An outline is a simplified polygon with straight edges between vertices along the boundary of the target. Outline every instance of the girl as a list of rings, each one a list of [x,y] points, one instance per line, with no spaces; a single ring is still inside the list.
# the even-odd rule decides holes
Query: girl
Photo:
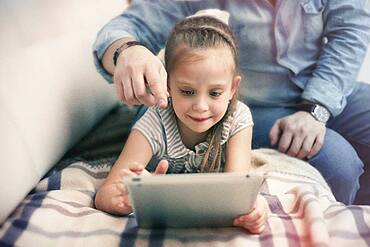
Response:
[[[235,38],[230,30],[229,26],[219,19],[205,15],[188,18],[177,24],[174,28],[167,43],[165,51],[165,64],[168,75],[168,89],[170,96],[169,105],[166,109],[162,109],[157,106],[150,107],[138,122],[134,125],[123,150],[103,185],[97,192],[95,200],[96,208],[114,214],[127,214],[132,211],[127,193],[122,182],[122,176],[146,175],[150,174],[145,168],[152,158],[160,161],[155,170],[154,174],[173,173],[218,172],[247,172],[251,167],[250,162],[252,128],[253,124],[251,114],[248,107],[237,100],[237,93],[241,78],[237,73],[238,56]],[[262,196],[258,196],[254,210],[249,214],[236,217],[233,225],[242,227],[253,233],[259,233],[263,231],[267,216],[267,204]]]

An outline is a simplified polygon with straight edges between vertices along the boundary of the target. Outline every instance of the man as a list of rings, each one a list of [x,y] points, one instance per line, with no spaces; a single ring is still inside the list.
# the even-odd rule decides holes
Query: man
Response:
[[[203,9],[219,8],[230,12],[230,24],[239,41],[240,57],[240,70],[244,73],[246,78],[240,91],[242,100],[250,106],[254,119],[254,128],[253,147],[273,147],[291,156],[306,160],[320,171],[328,182],[338,200],[347,204],[353,203],[359,186],[358,180],[363,171],[363,165],[370,166],[370,85],[356,82],[356,77],[366,52],[370,35],[370,8],[367,0],[295,0],[288,1],[278,0],[245,1],[197,0],[188,1],[154,0],[149,1],[135,1],[125,12],[108,23],[99,33],[94,48],[95,62],[100,73],[109,81],[114,82],[118,98],[128,105],[150,105],[157,104],[162,107],[167,106],[167,75],[162,63],[155,55],[165,44],[169,31],[176,22]],[[370,204],[370,185],[365,184],[356,202]],[[362,179],[369,184],[368,180]]]

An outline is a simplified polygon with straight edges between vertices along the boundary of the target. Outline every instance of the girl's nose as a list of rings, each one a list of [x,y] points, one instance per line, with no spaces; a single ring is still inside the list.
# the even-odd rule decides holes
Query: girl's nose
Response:
[[[207,100],[203,97],[199,97],[199,99],[198,97],[193,105],[193,109],[194,111],[203,112],[208,111],[209,107]]]

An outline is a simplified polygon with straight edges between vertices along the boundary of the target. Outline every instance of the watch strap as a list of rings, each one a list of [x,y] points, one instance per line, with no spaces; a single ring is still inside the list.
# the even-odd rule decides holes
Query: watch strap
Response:
[[[312,112],[314,109],[316,105],[315,103],[303,103],[298,105],[298,110],[309,112]]]
[[[315,119],[321,122],[325,123],[329,120],[330,116],[330,113],[327,108],[322,105],[312,102],[304,102],[299,105],[298,106],[298,110],[309,112]]]
[[[141,46],[146,46],[142,43],[137,41],[129,41],[119,46],[115,51],[113,55],[113,62],[114,66],[116,66],[119,55],[126,49],[130,47],[138,45]]]

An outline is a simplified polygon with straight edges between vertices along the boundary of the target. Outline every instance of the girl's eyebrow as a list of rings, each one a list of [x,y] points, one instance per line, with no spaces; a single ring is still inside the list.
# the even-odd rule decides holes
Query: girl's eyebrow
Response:
[[[189,81],[181,80],[180,80],[175,80],[176,83],[183,85],[193,86],[195,84],[189,83]]]
[[[223,88],[227,86],[229,84],[225,83],[214,83],[216,84],[211,84],[210,87],[215,88]]]
[[[214,88],[223,88],[227,86],[228,84],[228,82],[216,82],[218,83],[210,84],[209,87]],[[196,85],[193,83],[189,83],[189,81],[181,80],[183,79],[177,79],[179,80],[175,80],[175,82],[182,85],[182,86],[186,86],[193,87]]]
[[[173,82],[177,84],[177,87],[184,87],[193,88],[197,88],[198,84],[199,83],[193,82],[190,81],[192,80],[187,80],[183,78],[176,78]],[[214,90],[221,89],[223,90],[229,86],[229,81],[216,81],[218,82],[208,84],[207,87],[210,90]]]
[[[177,80],[174,82],[178,85],[176,86],[182,87],[186,87],[193,88],[197,86],[195,83],[191,83],[188,81],[181,80]]]

